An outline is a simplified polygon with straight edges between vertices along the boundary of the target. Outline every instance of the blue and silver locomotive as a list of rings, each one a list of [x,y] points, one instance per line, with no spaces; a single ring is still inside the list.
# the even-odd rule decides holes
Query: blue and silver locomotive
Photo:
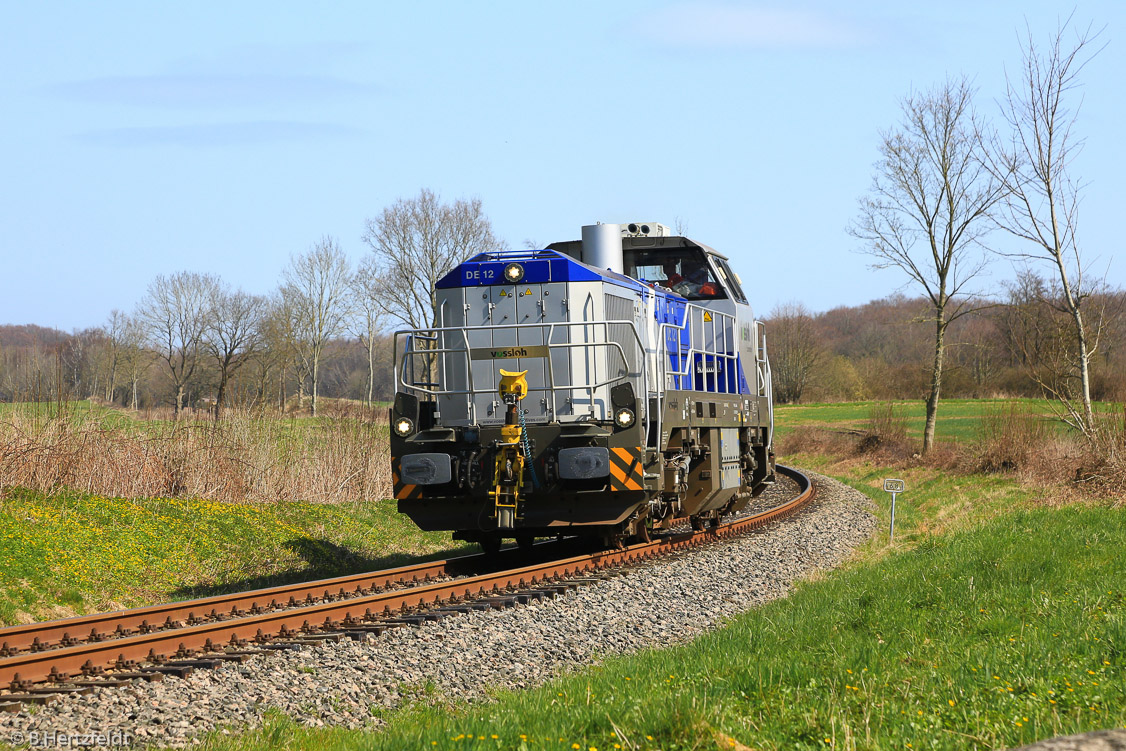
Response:
[[[524,544],[539,536],[591,535],[619,543],[688,521],[698,529],[743,506],[774,479],[772,387],[763,325],[755,319],[739,279],[724,256],[703,244],[672,234],[662,224],[595,224],[582,228],[582,240],[555,243],[544,249],[480,254],[457,266],[437,284],[437,327],[395,333],[397,394],[391,411],[391,446],[395,494],[399,510],[425,530],[453,530],[456,537],[496,550],[505,537]]]

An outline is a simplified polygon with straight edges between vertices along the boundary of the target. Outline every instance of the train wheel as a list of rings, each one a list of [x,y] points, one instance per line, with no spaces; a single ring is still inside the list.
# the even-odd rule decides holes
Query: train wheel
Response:
[[[486,555],[492,557],[498,555],[501,547],[502,539],[498,536],[490,536],[481,536],[477,541]]]

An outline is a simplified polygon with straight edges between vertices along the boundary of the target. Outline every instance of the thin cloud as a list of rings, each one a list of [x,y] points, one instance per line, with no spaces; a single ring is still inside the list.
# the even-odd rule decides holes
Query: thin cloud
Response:
[[[306,104],[331,100],[368,98],[382,92],[378,86],[326,76],[289,75],[161,74],[146,76],[125,76],[103,77],[59,84],[49,87],[51,93],[64,98],[88,103],[160,108],[184,108],[197,109],[271,105]]]
[[[641,21],[640,30],[653,41],[680,47],[788,49],[835,49],[862,46],[872,42],[873,36],[869,30],[842,18],[813,11],[708,3],[675,5],[654,13]]]
[[[79,140],[100,145],[115,147],[175,146],[192,147],[214,147],[239,146],[290,141],[326,140],[357,137],[365,132],[361,129],[340,124],[285,121],[257,121],[249,122],[162,126],[123,127],[87,131],[76,135]]]

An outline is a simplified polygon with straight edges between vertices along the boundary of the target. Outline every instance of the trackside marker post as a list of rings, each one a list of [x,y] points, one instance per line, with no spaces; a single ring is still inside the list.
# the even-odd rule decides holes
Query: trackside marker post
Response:
[[[898,494],[906,490],[905,482],[901,479],[893,479],[889,478],[884,480],[883,488],[885,492],[890,492],[892,497],[891,504],[891,515],[889,533],[889,542],[893,540],[894,536],[895,514],[896,498]]]

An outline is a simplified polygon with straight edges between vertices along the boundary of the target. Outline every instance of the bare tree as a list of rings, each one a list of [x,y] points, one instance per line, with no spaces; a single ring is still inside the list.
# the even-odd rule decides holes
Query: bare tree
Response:
[[[1033,271],[1026,268],[1019,272],[1016,280],[1006,286],[1008,294],[1007,304],[998,313],[1006,347],[1012,359],[1044,395],[1059,405],[1058,417],[1078,428],[1083,428],[1082,399],[1084,384],[1080,377],[1082,352],[1074,332],[1074,322],[1059,279],[1049,282]],[[1091,289],[1085,308],[1085,324],[1099,336],[1107,327],[1115,324],[1119,313],[1118,297],[1101,288]]]
[[[1089,49],[1099,33],[1078,32],[1070,45],[1064,40],[1071,18],[1060,25],[1044,50],[1038,49],[1029,30],[1022,44],[1022,67],[1016,80],[1007,76],[1006,96],[1001,107],[1012,132],[1006,141],[993,136],[991,169],[1005,187],[1005,202],[997,220],[1002,228],[1033,246],[1032,250],[1014,255],[1050,262],[1058,276],[1063,305],[1071,319],[1077,352],[1077,364],[1080,392],[1078,401],[1063,399],[1069,423],[1090,437],[1093,425],[1090,380],[1090,361],[1098,346],[1098,334],[1085,319],[1084,302],[1094,290],[1085,269],[1077,235],[1078,208],[1082,186],[1069,170],[1083,143],[1072,136],[1079,109],[1069,104],[1079,86],[1078,77],[1087,63],[1100,51]]]
[[[985,315],[974,315],[963,320],[956,335],[955,345],[952,358],[954,366],[962,370],[974,387],[972,395],[980,399],[996,393],[1003,364],[1002,337],[993,318]]]
[[[979,241],[991,228],[990,213],[1000,195],[999,181],[983,166],[978,124],[972,106],[973,90],[967,78],[953,79],[927,92],[909,94],[901,103],[904,119],[898,128],[882,134],[881,153],[869,196],[860,200],[860,218],[849,228],[850,234],[868,244],[864,251],[876,258],[873,268],[898,268],[923,290],[930,303],[935,333],[923,448],[926,453],[933,445],[945,352],[945,335],[951,322],[975,309],[968,284],[983,271],[986,261]]]
[[[204,335],[210,319],[210,307],[220,282],[212,275],[185,271],[169,276],[159,275],[149,286],[146,296],[141,304],[139,315],[146,327],[150,346],[155,350],[166,366],[174,393],[174,414],[178,417],[184,405],[185,387],[195,373],[200,363]]]
[[[802,303],[792,302],[775,306],[769,317],[770,346],[775,397],[781,403],[798,403],[823,359],[824,353],[818,341],[812,316],[807,308]]]
[[[381,274],[388,280],[384,298],[388,312],[392,318],[412,328],[429,328],[437,325],[435,287],[437,282],[456,265],[476,253],[497,251],[505,247],[494,235],[488,218],[483,214],[481,199],[461,200],[445,205],[433,191],[423,189],[416,198],[400,199],[374,219],[367,220],[363,240],[370,248]]]
[[[122,363],[125,331],[129,323],[129,315],[118,309],[113,309],[106,323],[102,328],[105,335],[104,365],[105,373],[105,401],[113,402],[117,386],[117,379],[120,372]]]
[[[365,349],[367,356],[368,375],[366,397],[366,404],[370,406],[373,396],[375,368],[375,350],[386,319],[388,315],[385,301],[387,282],[380,273],[375,257],[369,255],[361,263],[351,282],[355,314],[353,320],[354,330]]]
[[[265,309],[265,299],[240,290],[232,291],[225,284],[214,288],[204,343],[218,370],[218,380],[214,413],[216,419],[220,418],[225,401],[228,384],[231,378],[259,349],[261,342],[261,322]]]
[[[311,382],[311,415],[316,416],[320,369],[328,341],[344,331],[349,314],[349,281],[351,277],[350,263],[334,238],[325,236],[305,254],[291,258],[290,264],[283,272],[282,294],[292,307],[294,328],[298,354]]]
[[[287,397],[287,374],[290,363],[295,363],[298,359],[294,328],[295,312],[280,289],[265,301],[259,328],[261,339],[261,348],[253,360],[255,387],[258,401],[264,404],[269,402],[275,382],[278,387],[278,406],[283,413],[286,409]]]
[[[129,407],[137,410],[139,402],[139,386],[141,379],[153,363],[154,353],[145,348],[146,331],[144,323],[137,313],[126,317],[120,330],[119,358],[122,371],[129,383]]]

